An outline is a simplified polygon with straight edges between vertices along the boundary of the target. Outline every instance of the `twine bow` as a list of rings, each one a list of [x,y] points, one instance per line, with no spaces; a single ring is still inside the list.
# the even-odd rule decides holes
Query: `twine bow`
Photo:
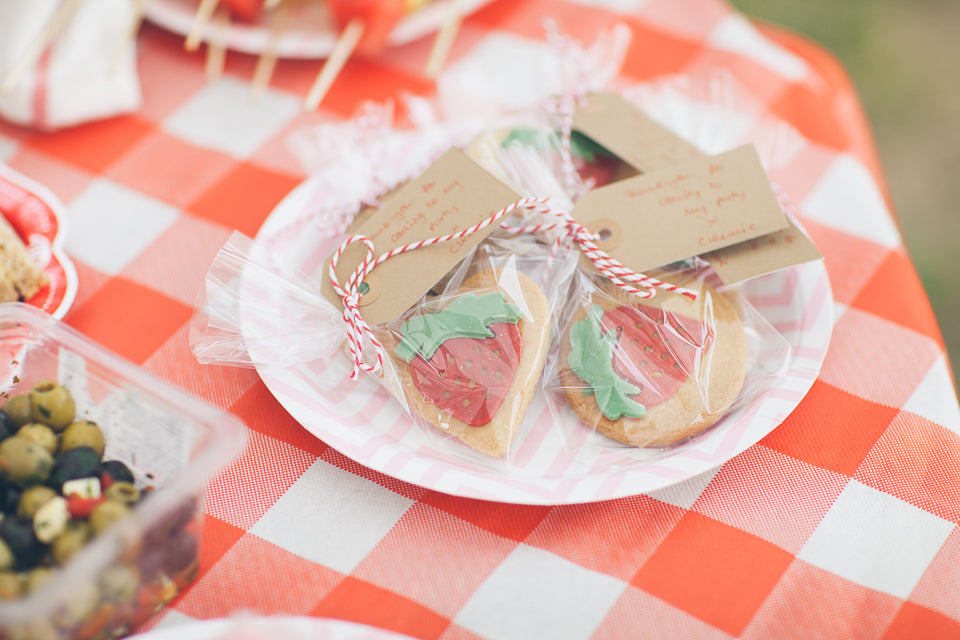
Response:
[[[451,234],[429,238],[397,247],[375,257],[374,242],[369,238],[359,234],[351,235],[343,241],[331,259],[328,275],[333,288],[344,304],[343,319],[346,326],[348,347],[353,363],[350,379],[356,379],[361,371],[376,373],[383,369],[384,348],[360,312],[360,290],[365,277],[376,267],[392,257],[421,248],[466,237],[499,222],[502,229],[514,233],[533,233],[563,228],[602,274],[623,290],[643,298],[651,298],[658,288],[680,293],[695,299],[697,293],[632,271],[608,255],[595,244],[596,237],[564,211],[556,211],[550,208],[547,198],[527,197],[510,204],[473,226]],[[336,272],[336,267],[348,247],[359,242],[366,247],[366,255],[342,286]],[[524,210],[558,218],[556,222],[525,226],[511,226],[501,222],[508,215],[519,210]],[[376,353],[372,364],[364,360],[364,352],[368,344]]]

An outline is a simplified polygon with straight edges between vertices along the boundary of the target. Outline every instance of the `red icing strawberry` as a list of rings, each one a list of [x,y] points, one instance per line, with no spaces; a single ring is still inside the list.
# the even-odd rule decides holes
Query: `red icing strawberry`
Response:
[[[409,362],[411,377],[415,386],[427,401],[448,412],[452,416],[471,426],[481,426],[489,423],[504,401],[519,364],[522,342],[517,323],[522,315],[516,306],[505,302],[502,292],[496,291],[480,295],[472,293],[464,294],[437,313],[415,316],[404,325],[401,331],[403,338],[396,353]]]
[[[616,330],[618,337],[613,353],[613,367],[616,374],[639,387],[640,392],[629,397],[646,407],[651,407],[672,397],[683,383],[697,368],[699,356],[711,345],[713,336],[708,326],[698,320],[667,312],[662,309],[632,304],[608,310],[604,313],[602,323],[607,331]]]

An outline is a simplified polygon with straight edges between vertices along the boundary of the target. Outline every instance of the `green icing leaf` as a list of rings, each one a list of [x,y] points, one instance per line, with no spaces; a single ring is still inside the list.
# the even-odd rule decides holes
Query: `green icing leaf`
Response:
[[[444,341],[456,337],[489,338],[494,336],[493,332],[489,329],[489,325],[500,322],[517,323],[522,316],[519,306],[507,302],[502,292],[492,291],[484,294],[467,293],[457,298],[447,306],[436,313],[419,315],[412,318],[401,327],[401,341],[396,350],[397,355],[407,361],[411,360],[419,353],[426,359],[430,358]]]
[[[619,377],[613,367],[613,350],[617,337],[614,331],[604,333],[600,323],[604,310],[598,305],[593,305],[588,312],[588,317],[573,324],[570,335],[571,349],[568,360],[572,370],[591,387],[594,397],[604,416],[613,421],[625,415],[629,417],[638,418],[645,414],[645,407],[627,396],[639,393],[640,389],[628,381]]]

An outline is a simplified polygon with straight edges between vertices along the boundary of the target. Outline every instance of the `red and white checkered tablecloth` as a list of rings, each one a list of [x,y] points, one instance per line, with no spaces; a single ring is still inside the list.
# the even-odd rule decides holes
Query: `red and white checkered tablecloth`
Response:
[[[144,102],[139,112],[48,134],[0,124],[0,160],[53,190],[65,203],[70,231],[66,247],[79,272],[79,292],[65,322],[146,369],[244,419],[250,430],[247,450],[212,481],[207,495],[200,578],[147,626],[167,627],[244,612],[328,617],[356,621],[420,638],[467,639],[653,637],[728,638],[960,638],[960,414],[939,328],[899,233],[866,120],[852,85],[834,59],[813,44],[777,28],[754,26],[720,0],[497,0],[465,19],[448,65],[479,64],[495,49],[514,48],[518,56],[544,47],[542,16],[553,16],[560,30],[586,43],[619,21],[634,33],[620,80],[639,83],[687,73],[729,72],[763,104],[763,116],[790,124],[805,142],[791,160],[770,175],[798,204],[802,223],[824,255],[835,301],[832,342],[818,377],[797,409],[765,439],[717,469],[651,494],[578,505],[525,506],[454,497],[390,478],[347,458],[297,425],[252,370],[198,365],[188,343],[188,325],[201,283],[213,257],[235,228],[252,237],[277,204],[306,176],[284,142],[299,128],[351,117],[363,101],[394,98],[401,90],[429,97],[437,88],[420,73],[431,40],[417,40],[376,61],[352,60],[317,112],[305,114],[299,106],[317,71],[316,61],[281,60],[270,88],[256,103],[248,99],[254,56],[229,54],[225,76],[207,82],[201,55],[184,52],[181,37],[147,23],[139,35],[139,64]]]

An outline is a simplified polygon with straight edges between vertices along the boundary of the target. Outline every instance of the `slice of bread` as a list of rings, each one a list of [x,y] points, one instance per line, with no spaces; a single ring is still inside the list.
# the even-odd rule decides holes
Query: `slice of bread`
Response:
[[[30,299],[43,287],[48,283],[48,278],[30,256],[23,241],[4,216],[0,215],[0,302],[5,302]]]

